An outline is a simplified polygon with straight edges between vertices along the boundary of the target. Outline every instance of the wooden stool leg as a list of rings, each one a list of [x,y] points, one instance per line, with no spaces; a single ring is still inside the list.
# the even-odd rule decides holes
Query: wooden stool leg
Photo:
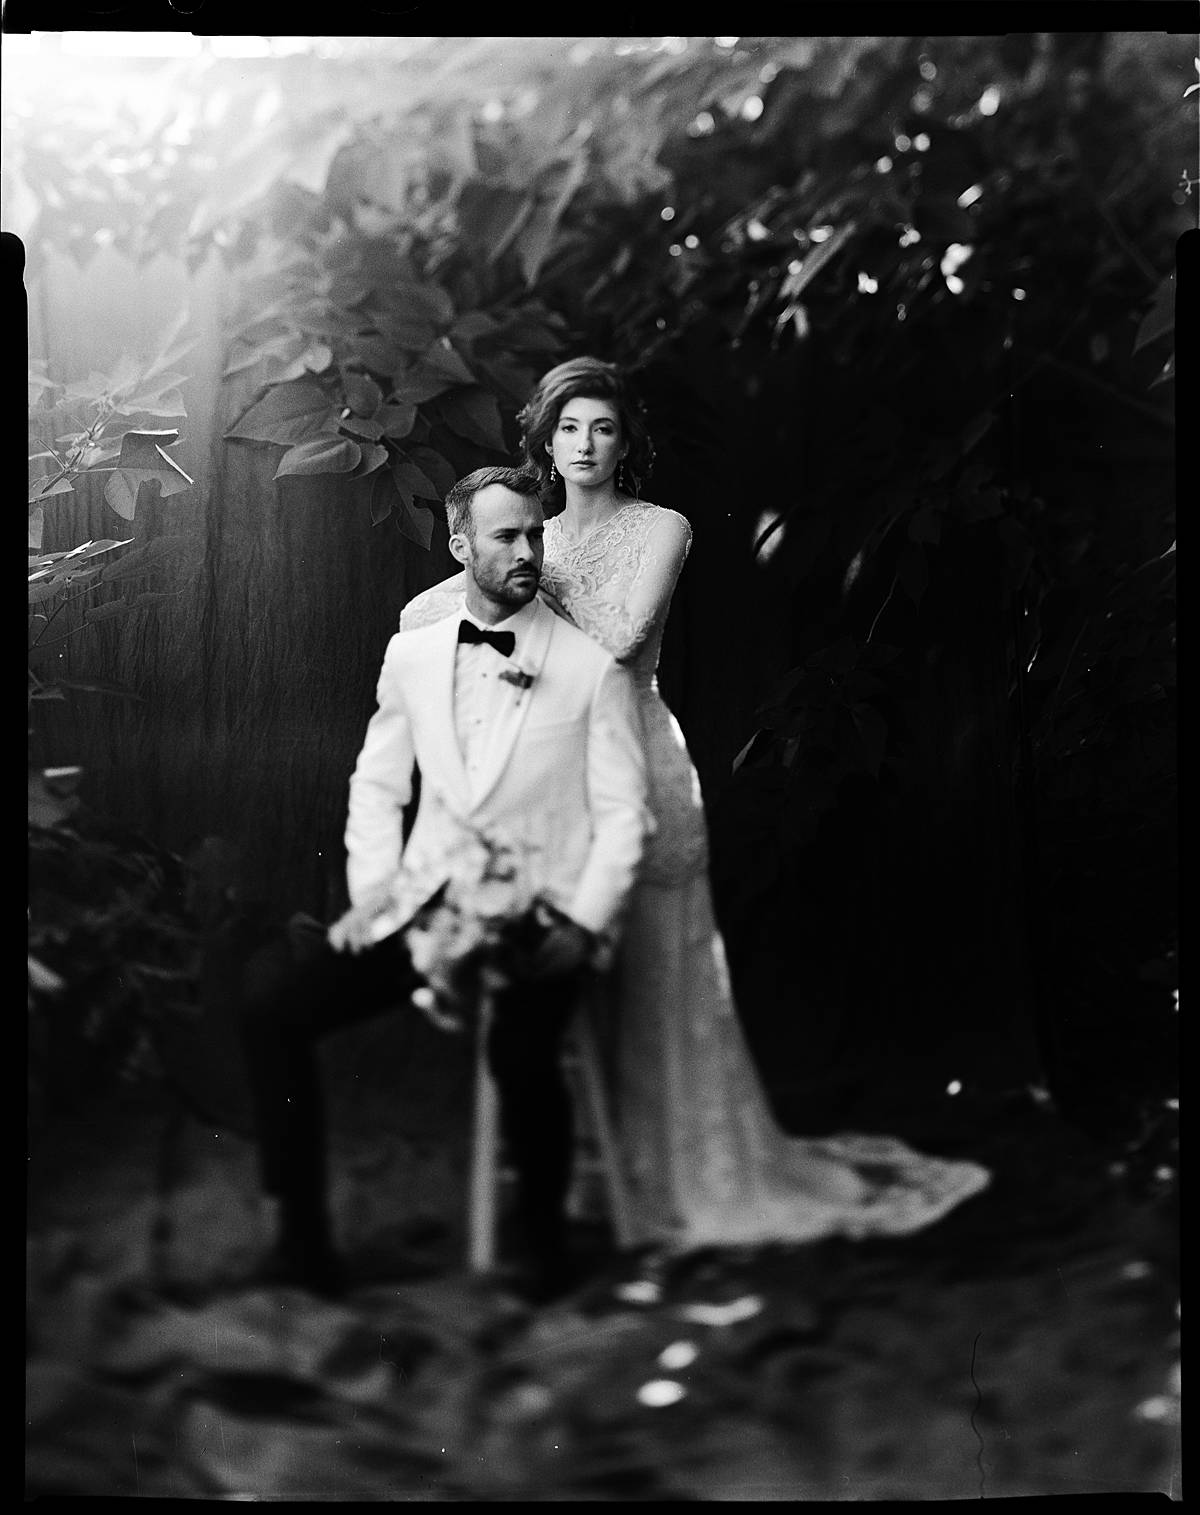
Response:
[[[621,1157],[609,1115],[598,1047],[589,1016],[590,1007],[585,1003],[578,1014],[573,1029],[579,1054],[579,1065],[609,1201],[611,1223],[618,1247],[630,1247],[633,1243],[632,1209],[621,1164]]]
[[[476,1035],[475,1062],[475,1089],[468,1222],[468,1261],[471,1272],[486,1272],[493,1267],[495,1256],[499,1129],[498,1124],[498,1095],[487,1064],[486,1049],[490,1015],[486,1001],[480,1010]]]

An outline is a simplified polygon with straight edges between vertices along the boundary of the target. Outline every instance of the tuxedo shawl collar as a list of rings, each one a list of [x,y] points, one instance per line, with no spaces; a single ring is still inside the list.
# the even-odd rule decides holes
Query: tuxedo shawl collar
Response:
[[[522,628],[513,664],[534,677],[533,685],[523,692],[510,685],[511,697],[505,706],[488,753],[489,760],[473,793],[456,733],[454,714],[454,673],[460,610],[432,627],[435,634],[430,681],[436,714],[433,729],[443,784],[464,816],[475,810],[488,798],[503,774],[531,706],[539,696],[539,678],[550,646],[557,616],[538,599],[533,600],[528,621]]]

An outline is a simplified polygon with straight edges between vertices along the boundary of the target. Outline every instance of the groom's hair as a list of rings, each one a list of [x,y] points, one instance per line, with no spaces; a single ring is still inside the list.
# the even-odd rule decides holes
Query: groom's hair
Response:
[[[537,495],[540,486],[538,476],[527,467],[487,466],[475,470],[456,482],[447,493],[444,501],[450,535],[461,534],[473,543],[475,529],[472,508],[473,497],[481,490],[492,485],[499,484],[522,496]]]

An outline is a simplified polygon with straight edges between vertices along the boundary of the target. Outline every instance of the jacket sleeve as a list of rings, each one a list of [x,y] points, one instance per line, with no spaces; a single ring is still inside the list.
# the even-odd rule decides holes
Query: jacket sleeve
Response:
[[[380,887],[390,886],[398,870],[403,850],[403,810],[411,798],[414,755],[412,728],[404,698],[400,646],[401,636],[397,633],[388,644],[377,687],[377,707],[371,719],[349,785],[348,814],[344,838],[347,851],[347,883],[351,904],[356,906]]]
[[[588,858],[575,888],[569,915],[610,944],[618,934],[647,840],[654,827],[649,807],[644,742],[635,688],[629,672],[610,660],[598,682],[589,710],[587,783],[592,825],[592,842]]]

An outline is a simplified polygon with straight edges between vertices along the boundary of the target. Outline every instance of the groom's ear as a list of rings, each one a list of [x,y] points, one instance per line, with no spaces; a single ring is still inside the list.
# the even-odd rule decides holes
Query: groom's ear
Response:
[[[470,557],[470,544],[465,534],[455,533],[449,537],[448,545],[451,555],[464,567],[469,565]]]

